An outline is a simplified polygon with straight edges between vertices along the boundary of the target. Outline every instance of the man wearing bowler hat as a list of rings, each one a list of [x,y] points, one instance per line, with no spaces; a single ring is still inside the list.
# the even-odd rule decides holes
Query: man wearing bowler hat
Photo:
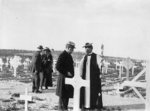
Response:
[[[93,48],[93,47],[92,43],[85,43],[85,45],[83,46],[85,49],[85,53],[86,53],[82,60],[81,61],[80,68],[80,72],[82,79],[86,80],[90,80],[89,87],[85,88],[81,88],[80,101],[80,107],[83,109],[94,110],[101,109],[103,106],[102,100],[101,85],[101,66],[102,58],[98,55],[92,52]]]
[[[32,66],[31,71],[33,75],[33,81],[32,92],[39,93],[41,93],[41,91],[39,91],[40,78],[40,74],[42,71],[42,64],[41,53],[43,49],[43,46],[41,45],[37,47],[37,51],[33,54],[32,60],[32,64],[31,62]]]
[[[69,98],[73,98],[73,87],[71,85],[65,84],[65,78],[72,78],[74,75],[74,63],[73,59],[71,55],[74,50],[75,46],[75,43],[71,41],[70,41],[66,44],[66,48],[59,56],[56,64],[56,68],[58,72],[58,76],[59,74],[57,82],[56,95],[59,96],[59,110],[63,110],[63,111],[68,109],[68,106]]]

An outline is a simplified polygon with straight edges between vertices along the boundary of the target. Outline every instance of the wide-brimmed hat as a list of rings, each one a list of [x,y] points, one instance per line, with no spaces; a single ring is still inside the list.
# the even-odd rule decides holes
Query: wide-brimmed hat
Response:
[[[93,47],[92,43],[87,43],[89,42],[85,43],[84,47],[83,45],[84,49],[86,47]]]
[[[75,43],[71,41],[70,41],[68,42],[67,42],[66,46],[70,47],[71,46],[73,48],[75,48]]]
[[[43,47],[44,46],[40,45],[36,48],[41,49],[43,49]]]

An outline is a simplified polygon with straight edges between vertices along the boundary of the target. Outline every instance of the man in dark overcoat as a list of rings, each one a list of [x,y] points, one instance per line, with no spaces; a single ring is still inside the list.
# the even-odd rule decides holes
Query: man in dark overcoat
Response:
[[[56,68],[59,76],[58,75],[57,86],[56,91],[56,95],[59,96],[59,110],[67,110],[68,108],[69,98],[73,98],[73,87],[70,85],[65,84],[65,78],[72,78],[74,75],[74,62],[72,57],[71,54],[74,50],[75,46],[75,43],[74,43],[70,41],[70,43],[69,41],[66,45],[66,50],[63,51],[59,56],[56,64]]]
[[[41,57],[41,53],[43,48],[44,47],[40,45],[40,46],[36,48],[38,49],[33,55],[31,65],[31,70],[33,78],[32,77],[33,81],[32,92],[41,93],[39,90],[40,78],[40,74],[42,70],[42,66],[41,65],[42,62]]]
[[[44,74],[45,64],[45,60],[46,54],[44,50],[44,48],[41,52],[41,62],[42,60],[41,65],[42,69],[39,75],[40,80],[39,83],[39,91],[41,91],[42,93],[43,87],[42,89],[44,80]]]
[[[48,89],[48,86],[52,87],[53,86],[52,79],[53,65],[53,57],[51,53],[51,50],[47,47],[44,49],[45,53],[45,57],[43,58],[44,68],[44,75],[43,86],[45,86],[45,89]]]
[[[82,88],[81,87],[80,102],[80,107],[84,109],[92,110],[96,110],[98,109],[100,110],[103,106],[102,100],[101,85],[101,70],[102,58],[98,55],[92,52],[93,48],[93,45],[90,43],[86,43],[84,46],[86,55],[85,55],[81,61],[80,70],[80,72],[82,79],[88,80],[90,81],[89,86],[90,87]]]

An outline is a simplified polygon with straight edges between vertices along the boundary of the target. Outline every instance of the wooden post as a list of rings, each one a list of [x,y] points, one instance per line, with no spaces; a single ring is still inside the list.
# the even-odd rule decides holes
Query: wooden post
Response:
[[[106,75],[108,71],[108,66],[110,63],[105,61],[103,62],[104,64],[104,71]]]
[[[134,76],[134,71],[136,67],[137,69],[137,66],[133,66],[132,69],[132,76]]]
[[[121,62],[117,65],[119,65],[119,76],[118,76],[120,80],[122,80],[122,76],[123,70],[122,62]]]
[[[126,80],[129,80],[129,68],[130,70],[129,66],[130,58],[126,58],[128,59],[125,61],[126,74]]]
[[[80,106],[79,108],[80,100],[80,88],[83,87],[89,87],[89,81],[87,80],[83,80],[80,76],[79,74],[74,74],[76,75],[72,78],[66,78],[65,80],[65,84],[69,84],[73,86],[74,88],[74,98],[73,96],[74,100],[73,111],[80,111]]]
[[[129,80],[129,68],[126,68],[126,80]]]
[[[116,64],[115,69],[118,70],[118,65],[120,68],[120,65],[116,60],[115,64],[115,66]]]
[[[122,75],[121,77],[122,73],[122,67],[120,63],[119,68],[119,79],[122,79]]]
[[[3,71],[3,62],[1,57],[0,60],[0,71]]]
[[[134,76],[134,70],[135,66],[133,66],[132,69],[132,76]]]
[[[13,69],[14,67],[14,77],[18,76],[17,75],[17,67],[14,66]]]
[[[150,60],[147,61],[146,72],[146,100],[145,111],[150,111]]]

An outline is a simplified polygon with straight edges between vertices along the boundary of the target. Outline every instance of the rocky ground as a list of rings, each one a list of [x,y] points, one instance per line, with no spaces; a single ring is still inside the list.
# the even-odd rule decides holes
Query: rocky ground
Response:
[[[30,83],[28,83],[20,82],[16,80],[1,80],[0,83],[0,111],[24,111],[24,101],[22,100],[20,100],[19,96],[25,94],[25,89],[27,86],[28,90],[28,95],[31,95],[33,99],[32,101],[29,101],[28,106],[29,111],[57,111],[58,102],[58,98],[55,94],[55,87],[49,87],[49,89],[47,90],[43,90],[43,93],[39,94],[33,93],[31,92],[31,88],[32,84]],[[105,107],[105,111],[144,111],[144,107],[145,107],[143,103],[140,99],[136,98],[121,97],[112,93],[104,92],[103,93],[103,102]],[[71,111],[72,109],[73,104],[73,100],[71,99],[69,103],[69,110]]]
[[[26,73],[22,74],[21,73],[16,76],[18,77],[13,77],[11,73],[8,74],[4,73],[0,73],[0,111],[24,111],[24,100],[22,100],[20,99],[20,95],[24,95],[25,93],[25,88],[29,89],[28,90],[28,95],[32,96],[32,101],[29,101],[28,104],[28,111],[58,111],[58,98],[55,94],[57,76],[53,77],[53,81],[54,87],[49,87],[49,89],[47,90],[42,90],[44,91],[40,94],[32,93],[31,89],[32,85],[31,80],[31,74]],[[119,81],[116,79],[118,75],[112,73],[110,77],[104,77],[108,79],[106,79],[102,81],[103,88],[103,100],[104,108],[106,108],[102,111],[144,111],[145,107],[144,103],[138,98],[137,97],[135,93],[131,91],[129,93],[122,96],[118,95],[115,90],[114,87]],[[69,111],[72,111],[73,107],[73,99],[70,99],[69,104]],[[146,92],[144,91],[140,89],[142,92]]]

